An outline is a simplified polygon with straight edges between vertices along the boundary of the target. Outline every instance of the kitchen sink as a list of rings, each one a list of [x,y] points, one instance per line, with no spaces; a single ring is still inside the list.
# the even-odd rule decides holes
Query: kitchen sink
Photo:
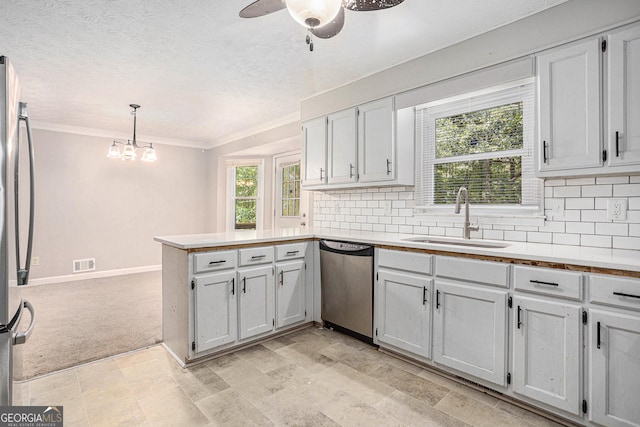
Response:
[[[422,236],[420,237],[415,237],[403,239],[402,240],[411,242],[420,243],[444,245],[464,246],[468,247],[489,248],[505,248],[511,245],[505,242],[490,241],[486,241],[474,239],[448,238]]]

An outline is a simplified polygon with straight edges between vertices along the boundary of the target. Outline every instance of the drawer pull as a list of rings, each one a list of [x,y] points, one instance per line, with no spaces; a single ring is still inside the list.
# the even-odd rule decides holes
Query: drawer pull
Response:
[[[286,256],[290,256],[295,255],[299,253],[299,250],[294,250],[296,251],[288,251],[286,252]]]
[[[597,348],[600,349],[601,347],[601,323],[599,322],[597,322]]]
[[[209,262],[209,265],[215,265],[219,264],[224,263],[227,261],[225,260],[219,260],[217,261],[213,261]]]
[[[521,309],[519,305],[517,308],[517,329],[521,329],[520,328],[522,324],[521,319]]]
[[[423,305],[426,305],[427,300],[426,298],[427,288],[425,287],[423,287]]]
[[[623,293],[619,292],[613,292],[613,295],[625,297],[635,298],[640,299],[640,295],[636,295]]]
[[[548,282],[536,280],[530,280],[530,283],[538,284],[542,285],[555,286],[559,286],[559,284],[558,283]]]
[[[264,258],[267,256],[264,254],[260,255],[253,256],[251,257],[251,261],[254,261],[259,260]]]

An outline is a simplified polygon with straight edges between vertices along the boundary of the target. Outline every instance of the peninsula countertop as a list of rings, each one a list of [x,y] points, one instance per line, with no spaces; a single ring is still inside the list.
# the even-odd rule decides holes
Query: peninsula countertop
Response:
[[[432,237],[447,240],[440,236],[423,236],[412,234],[391,233],[323,228],[309,228],[305,227],[262,231],[249,230],[232,232],[163,236],[158,236],[153,239],[162,244],[189,251],[208,249],[215,250],[220,247],[226,247],[239,245],[266,244],[298,240],[320,239],[341,240],[394,248],[425,250],[447,254],[465,254],[499,258],[572,265],[602,269],[619,270],[640,273],[640,251],[564,245],[472,239],[477,242],[502,243],[509,245],[505,247],[483,247],[452,245],[440,243],[425,243],[406,240],[418,237]]]

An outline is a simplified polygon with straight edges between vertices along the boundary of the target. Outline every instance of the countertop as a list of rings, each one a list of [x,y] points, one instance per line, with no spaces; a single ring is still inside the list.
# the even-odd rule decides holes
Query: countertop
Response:
[[[454,253],[560,264],[574,265],[594,268],[640,272],[640,251],[547,244],[486,240],[486,242],[509,243],[508,247],[503,248],[493,247],[489,248],[413,242],[405,240],[422,236],[411,234],[405,234],[321,228],[293,228],[289,229],[254,231],[243,231],[220,233],[162,236],[154,237],[155,241],[180,249],[189,250],[261,243],[276,243],[284,241],[312,239],[314,238],[351,241],[381,246],[388,246],[402,248],[424,249],[432,251],[441,251],[448,254]],[[441,238],[441,236],[430,236],[436,238]]]

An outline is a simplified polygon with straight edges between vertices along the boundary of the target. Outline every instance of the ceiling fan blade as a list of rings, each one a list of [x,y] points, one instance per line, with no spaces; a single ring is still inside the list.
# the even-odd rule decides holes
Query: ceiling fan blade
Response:
[[[243,18],[253,18],[263,16],[280,10],[286,8],[285,0],[257,0],[244,8],[239,12],[239,16]]]
[[[344,10],[345,9],[341,7],[336,17],[332,21],[321,27],[315,28],[310,29],[310,32],[315,36],[319,38],[326,39],[330,38],[338,34],[342,29],[344,25],[345,14]]]
[[[386,9],[396,6],[402,3],[405,0],[342,0],[343,6],[345,8],[354,11],[372,11]]]

